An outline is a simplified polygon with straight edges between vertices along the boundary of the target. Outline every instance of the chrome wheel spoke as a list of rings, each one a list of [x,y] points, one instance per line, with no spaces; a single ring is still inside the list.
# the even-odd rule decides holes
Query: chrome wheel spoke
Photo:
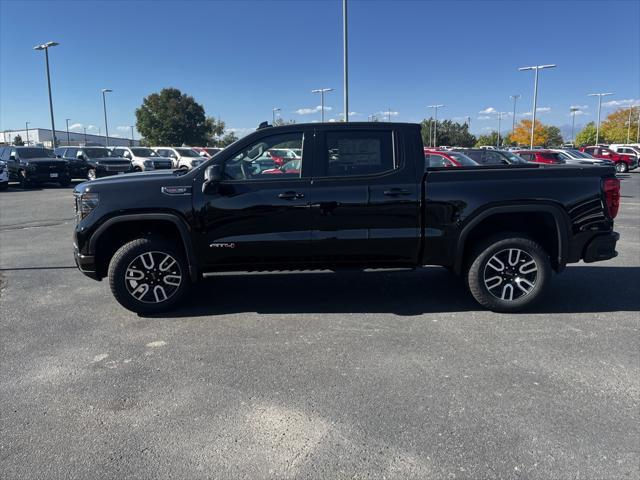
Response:
[[[485,285],[486,285],[488,289],[492,289],[500,285],[500,283],[501,285],[503,280],[501,276],[495,276],[485,280]]]
[[[519,273],[524,274],[532,273],[537,271],[537,266],[534,260],[533,259],[521,265],[519,269]]]
[[[511,283],[507,283],[509,284],[505,284],[502,290],[501,299],[506,300],[513,300],[514,289]]]
[[[504,301],[514,301],[532,292],[536,288],[538,273],[538,266],[535,260],[527,251],[517,248],[507,248],[496,253],[486,262],[483,275],[483,280],[486,290],[494,297]]]
[[[179,263],[172,255],[158,251],[149,251],[139,255],[132,260],[125,271],[124,278],[126,287],[130,295],[137,300],[144,303],[159,303],[167,301],[178,291],[182,283],[182,272]]]
[[[534,284],[527,280],[523,278],[516,278],[515,283],[520,290],[521,290],[526,294],[530,292],[534,287]]]
[[[493,269],[498,272],[502,272],[505,268],[505,264],[496,256],[495,255],[488,261],[487,266]]]

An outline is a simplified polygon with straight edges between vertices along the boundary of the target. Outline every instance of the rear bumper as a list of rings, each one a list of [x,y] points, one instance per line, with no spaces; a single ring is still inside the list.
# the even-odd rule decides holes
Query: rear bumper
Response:
[[[616,244],[619,239],[619,233],[615,232],[596,236],[587,244],[584,250],[583,259],[585,263],[589,263],[607,260],[616,257],[618,254],[615,248]]]

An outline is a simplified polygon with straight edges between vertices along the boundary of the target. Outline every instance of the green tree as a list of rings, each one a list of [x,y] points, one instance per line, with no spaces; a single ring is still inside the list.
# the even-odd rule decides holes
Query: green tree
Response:
[[[555,126],[545,126],[545,135],[546,137],[544,143],[544,147],[561,146],[564,141],[559,128]]]
[[[462,124],[449,120],[437,121],[437,144],[461,147],[472,147],[476,142],[476,137],[469,132],[467,123]],[[430,145],[430,131],[433,132],[434,122],[432,119],[426,119],[421,122],[421,132],[424,145]]]
[[[498,142],[498,132],[493,130],[490,134],[484,135],[479,136],[475,145],[476,147],[487,146],[496,146]]]
[[[218,141],[216,146],[223,147],[223,148],[233,143],[238,140],[238,138],[236,134],[232,131],[231,131],[227,133]]]
[[[194,100],[191,96],[184,94],[176,88],[165,88],[158,93],[154,93],[144,98],[142,105],[136,111],[136,126],[141,135],[151,144],[172,146],[187,145],[204,145],[208,143],[215,130],[217,125],[214,119],[205,117],[204,108]]]
[[[577,146],[592,145],[596,144],[596,127],[595,122],[589,122],[576,136],[575,142]]]
[[[21,136],[20,135],[16,135],[13,140],[13,145],[18,146],[23,146],[24,144],[24,143]]]

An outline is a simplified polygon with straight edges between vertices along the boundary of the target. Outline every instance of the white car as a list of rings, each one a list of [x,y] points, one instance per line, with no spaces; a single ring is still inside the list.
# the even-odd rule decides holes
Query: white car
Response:
[[[608,148],[617,153],[627,154],[631,155],[635,155],[640,160],[640,146],[633,145],[629,144],[611,144]]]
[[[173,164],[173,168],[188,169],[194,168],[208,160],[203,157],[196,151],[188,147],[151,147],[158,155],[171,159]]]
[[[7,164],[5,162],[1,161],[0,162],[0,190],[5,190],[8,188],[9,180]]]
[[[614,164],[607,160],[595,158],[587,153],[574,149],[548,149],[551,151],[563,154],[563,158],[567,164],[597,165],[601,166],[612,165]]]
[[[145,171],[163,169],[173,169],[173,164],[172,160],[161,156],[151,149],[144,147],[114,147],[112,150],[112,155],[129,159],[132,163],[133,167],[135,171]]]

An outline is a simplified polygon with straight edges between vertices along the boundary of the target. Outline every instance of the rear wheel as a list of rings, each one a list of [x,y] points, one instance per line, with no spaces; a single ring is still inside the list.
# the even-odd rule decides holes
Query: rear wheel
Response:
[[[628,165],[624,162],[617,162],[615,165],[616,171],[619,173],[627,173],[628,171]]]
[[[110,263],[108,272],[110,287],[115,298],[123,307],[134,312],[144,314],[163,312],[172,308],[182,300],[188,288],[188,267],[181,252],[171,243],[162,239],[146,238],[140,238],[123,245],[114,255]]]
[[[513,234],[494,237],[483,244],[476,252],[467,273],[467,282],[470,290],[475,299],[486,308],[498,312],[516,312],[529,307],[540,298],[550,280],[551,272],[551,264],[547,253],[540,245],[528,238],[520,237]]]

